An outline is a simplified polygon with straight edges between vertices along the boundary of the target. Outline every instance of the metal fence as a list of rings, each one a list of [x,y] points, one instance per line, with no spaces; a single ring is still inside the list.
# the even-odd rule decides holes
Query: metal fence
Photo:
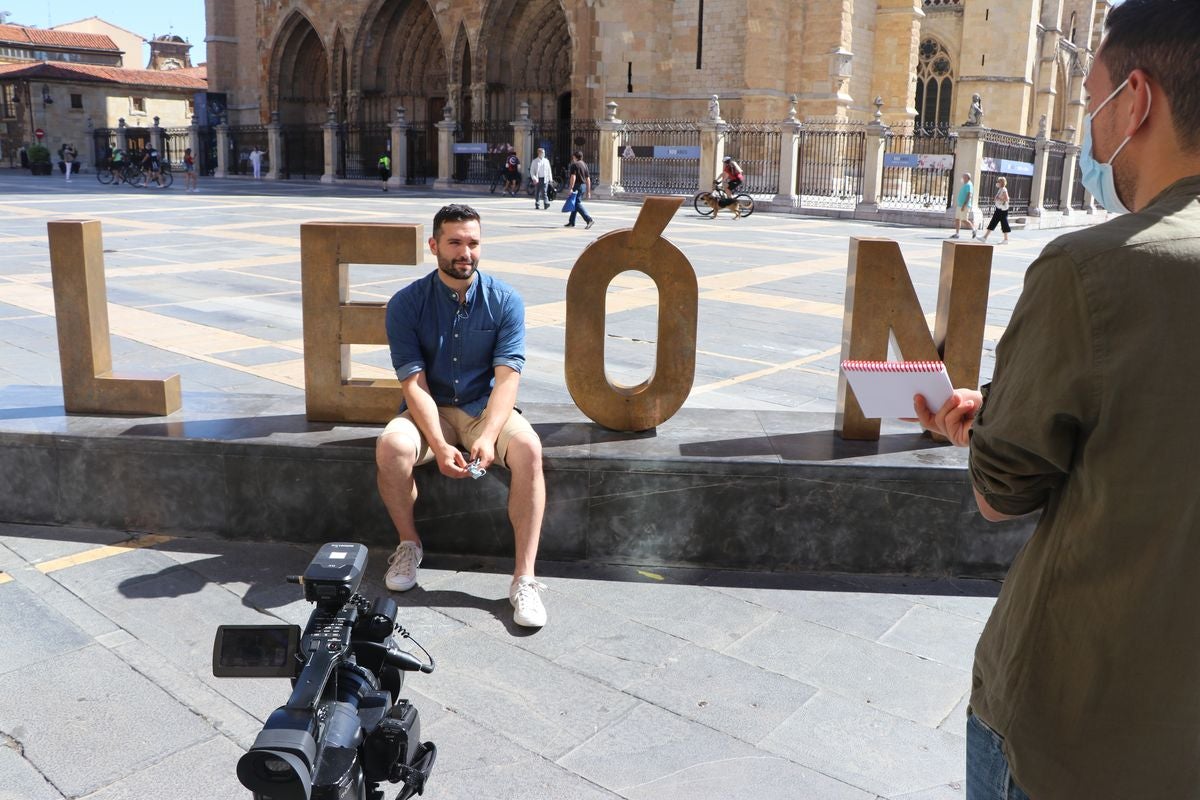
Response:
[[[460,125],[455,133],[455,141],[460,144],[473,145],[480,152],[458,153],[454,155],[453,179],[459,182],[490,185],[499,173],[508,155],[515,151],[513,129],[510,123],[491,120]],[[523,173],[528,165],[522,164]]]
[[[985,135],[983,152],[984,162],[978,193],[978,204],[986,214],[993,210],[997,177],[1006,177],[1006,186],[1008,190],[1010,214],[1014,216],[1028,213],[1032,188],[1032,169],[1036,155],[1036,144],[1033,138],[990,130]]]
[[[699,169],[700,131],[698,123],[690,120],[647,120],[625,122],[621,127],[618,147],[622,161],[621,183],[625,190],[634,193],[659,194],[690,194],[696,192]]]
[[[861,199],[865,150],[865,130],[850,127],[820,128],[805,127],[802,132],[797,169],[797,183],[801,206],[829,208],[854,208]]]
[[[602,179],[599,168],[599,127],[594,120],[543,120],[534,122],[531,134],[534,148],[543,147],[550,162],[554,179],[564,185],[573,151],[581,151],[594,185]]]
[[[338,158],[337,177],[345,179],[371,179],[378,178],[378,160],[385,154],[390,155],[391,141],[388,123],[376,123],[364,124],[344,123],[338,127]]]
[[[1071,205],[1074,210],[1083,210],[1085,206],[1085,189],[1082,184],[1081,169],[1077,158],[1075,166],[1072,191],[1072,198]]]
[[[879,207],[932,211],[942,211],[950,207],[953,202],[956,136],[951,135],[947,127],[898,128],[889,132],[885,140],[885,154],[878,200]]]
[[[1046,156],[1046,178],[1042,201],[1043,207],[1048,210],[1059,210],[1061,206],[1061,200],[1063,185],[1063,169],[1065,164],[1067,143],[1051,141]]]
[[[264,174],[269,168],[269,153],[267,131],[264,125],[242,125],[240,126],[230,126],[228,130],[229,142],[229,151],[227,161],[227,173],[233,175],[253,175],[253,170],[250,155],[256,147],[261,153],[261,170]]]
[[[407,131],[407,174],[402,177],[405,183],[411,185],[424,185],[437,177],[438,171],[437,150],[438,134],[435,121],[414,123]]]
[[[92,164],[98,169],[106,166],[109,158],[109,152],[108,147],[115,146],[116,138],[116,133],[115,129],[100,128],[95,128],[92,135],[93,147]]]
[[[320,123],[306,125],[289,125],[281,126],[282,153],[279,173],[281,178],[288,179],[298,178],[303,179],[320,178],[324,173],[324,134]]]
[[[162,160],[177,168],[182,168],[185,151],[191,147],[191,129],[187,127],[175,127],[171,128],[164,128],[162,132]]]
[[[757,122],[731,119],[726,130],[724,148],[725,155],[733,158],[742,169],[745,177],[740,190],[751,194],[772,195],[777,194],[779,185],[781,133],[779,124],[775,122]]]

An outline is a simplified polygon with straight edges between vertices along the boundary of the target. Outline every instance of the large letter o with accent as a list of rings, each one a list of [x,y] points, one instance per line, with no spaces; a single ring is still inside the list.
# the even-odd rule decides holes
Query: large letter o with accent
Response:
[[[592,420],[607,428],[620,431],[646,431],[669,419],[685,402],[694,381],[698,303],[697,277],[686,255],[660,235],[682,203],[682,198],[647,197],[633,228],[609,232],[590,244],[576,261],[567,285],[565,366],[567,387],[576,405]],[[604,358],[606,334],[606,296],[609,283],[626,269],[643,272],[655,282],[658,290],[658,336],[654,369],[649,379],[635,386],[616,385],[607,379]]]

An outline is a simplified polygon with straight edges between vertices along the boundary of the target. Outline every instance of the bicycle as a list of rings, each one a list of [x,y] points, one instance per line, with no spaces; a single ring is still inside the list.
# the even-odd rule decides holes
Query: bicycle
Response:
[[[695,195],[693,202],[695,210],[703,217],[710,217],[714,215],[717,209],[711,204],[715,198],[718,202],[732,200],[736,202],[741,216],[746,217],[754,212],[755,206],[753,198],[748,194],[740,192],[732,196],[725,190],[722,181],[718,179],[713,181],[713,190],[701,192]]]

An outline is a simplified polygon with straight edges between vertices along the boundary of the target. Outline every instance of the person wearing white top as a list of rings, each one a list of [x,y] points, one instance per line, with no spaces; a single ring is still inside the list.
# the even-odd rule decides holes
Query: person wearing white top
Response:
[[[1008,218],[1010,196],[1006,186],[1006,178],[999,176],[996,180],[997,188],[994,200],[994,211],[982,240],[986,242],[989,234],[994,231],[998,224],[1002,227],[1003,239],[1001,244],[1008,244],[1008,236],[1011,230]]]
[[[255,145],[249,156],[253,171],[253,176],[256,180],[261,178],[262,152]]]
[[[546,195],[552,180],[552,172],[550,162],[545,156],[544,148],[537,148],[536,157],[530,164],[530,179],[535,182],[535,209],[542,207],[548,209],[550,205]]]

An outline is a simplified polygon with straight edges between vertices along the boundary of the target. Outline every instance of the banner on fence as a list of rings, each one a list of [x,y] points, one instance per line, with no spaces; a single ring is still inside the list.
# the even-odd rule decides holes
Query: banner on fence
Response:
[[[1026,162],[986,157],[983,160],[982,170],[986,171],[1004,173],[1013,175],[1032,176],[1034,173],[1034,164]]]
[[[465,142],[453,143],[453,154],[485,154],[489,152],[487,143]]]
[[[644,158],[667,159],[695,160],[700,158],[700,146],[640,146],[626,145],[621,152],[621,156],[625,158]]]
[[[938,170],[948,170],[953,168],[954,156],[950,154],[923,154],[885,153],[884,158],[884,167],[903,167]]]

